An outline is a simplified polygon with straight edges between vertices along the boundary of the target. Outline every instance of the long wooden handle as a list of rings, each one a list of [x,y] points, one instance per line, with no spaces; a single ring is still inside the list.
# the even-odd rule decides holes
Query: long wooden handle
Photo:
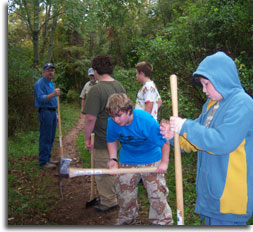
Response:
[[[181,159],[181,155],[179,138],[179,134],[175,133],[174,136],[174,142],[175,162],[175,167],[176,185],[176,189],[177,209],[177,224],[180,225],[184,225],[184,211],[183,192],[182,171]],[[173,116],[178,117],[178,102],[177,81],[177,76],[173,74],[173,75],[170,76],[171,98],[172,96],[172,108]]]
[[[60,100],[59,98],[61,97],[57,96],[57,100],[58,114],[58,118],[59,134],[59,139],[60,151],[61,157],[64,157],[63,149],[62,138],[62,134],[61,121],[60,106]]]
[[[91,143],[92,147],[91,152],[91,169],[94,169],[94,144],[95,134],[93,133],[91,133]],[[90,200],[93,200],[95,195],[95,186],[94,188],[95,181],[95,177],[93,174],[91,177],[91,187]]]
[[[157,167],[149,167],[145,168],[129,168],[111,169],[93,169],[75,168],[69,168],[69,177],[71,178],[79,176],[90,175],[96,175],[111,174],[115,174],[134,173],[148,173],[155,172],[157,171]]]

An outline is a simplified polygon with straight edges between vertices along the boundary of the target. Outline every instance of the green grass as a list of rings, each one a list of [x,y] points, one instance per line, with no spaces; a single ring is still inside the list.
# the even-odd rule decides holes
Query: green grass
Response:
[[[77,138],[77,147],[78,145],[77,151],[78,151],[83,162],[83,167],[86,168],[90,168],[91,166],[91,156],[88,150],[85,149],[84,140],[84,133],[81,133]]]
[[[8,225],[27,225],[36,223],[43,224],[47,224],[46,212],[50,210],[54,206],[56,193],[45,187],[53,184],[49,176],[43,175],[43,171],[38,166],[38,151],[39,127],[37,131],[30,131],[26,133],[22,132],[17,133],[13,136],[8,138],[8,220]],[[62,126],[63,136],[72,128],[79,116],[79,107],[66,104],[62,104],[61,111]],[[57,146],[58,129],[55,141],[55,145]]]

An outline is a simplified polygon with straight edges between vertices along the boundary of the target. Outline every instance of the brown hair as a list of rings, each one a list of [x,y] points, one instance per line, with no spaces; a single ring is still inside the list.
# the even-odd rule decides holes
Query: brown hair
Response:
[[[113,72],[114,66],[113,61],[111,56],[104,54],[100,54],[93,58],[91,66],[94,70],[96,70],[99,75],[107,74],[111,75]]]
[[[132,102],[125,93],[116,93],[114,94],[113,94],[109,97],[107,102],[106,109],[107,113],[111,116],[113,116],[117,115],[120,111],[125,112],[129,112],[131,116],[133,109],[133,104]]]
[[[151,75],[153,70],[153,66],[149,63],[145,61],[143,61],[141,62],[136,65],[136,70],[137,68],[138,73],[142,72],[146,75],[144,76],[150,77],[151,77]]]

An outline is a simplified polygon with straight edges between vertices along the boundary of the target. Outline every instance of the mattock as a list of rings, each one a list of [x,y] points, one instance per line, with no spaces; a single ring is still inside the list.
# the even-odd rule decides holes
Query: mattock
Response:
[[[128,168],[108,169],[92,169],[78,168],[70,167],[70,164],[72,160],[69,158],[63,158],[61,163],[60,170],[60,176],[64,178],[71,178],[79,176],[92,175],[114,174],[133,173],[156,173],[157,171],[157,167],[137,168]]]

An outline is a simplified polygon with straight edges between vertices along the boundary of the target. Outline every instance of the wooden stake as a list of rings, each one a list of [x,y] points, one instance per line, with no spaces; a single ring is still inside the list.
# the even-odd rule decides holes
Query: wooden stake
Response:
[[[64,156],[63,150],[62,135],[61,121],[60,106],[60,100],[59,98],[61,97],[57,96],[57,100],[58,110],[57,109],[58,113],[58,118],[59,134],[59,138],[60,154],[62,156],[59,156],[63,158]]]
[[[91,133],[91,143],[92,147],[91,152],[91,169],[94,169],[94,142],[95,134],[93,133]],[[90,200],[93,200],[95,195],[94,185],[95,183],[95,176],[93,176],[95,175],[91,176],[91,189]]]
[[[175,162],[175,166],[176,186],[176,190],[177,210],[177,225],[184,225],[184,211],[183,192],[182,171],[181,158],[180,143],[179,138],[179,134],[175,133],[174,136],[174,142]],[[172,108],[173,116],[178,117],[178,102],[177,81],[177,76],[173,74],[173,75],[170,76],[171,98],[172,96]]]

